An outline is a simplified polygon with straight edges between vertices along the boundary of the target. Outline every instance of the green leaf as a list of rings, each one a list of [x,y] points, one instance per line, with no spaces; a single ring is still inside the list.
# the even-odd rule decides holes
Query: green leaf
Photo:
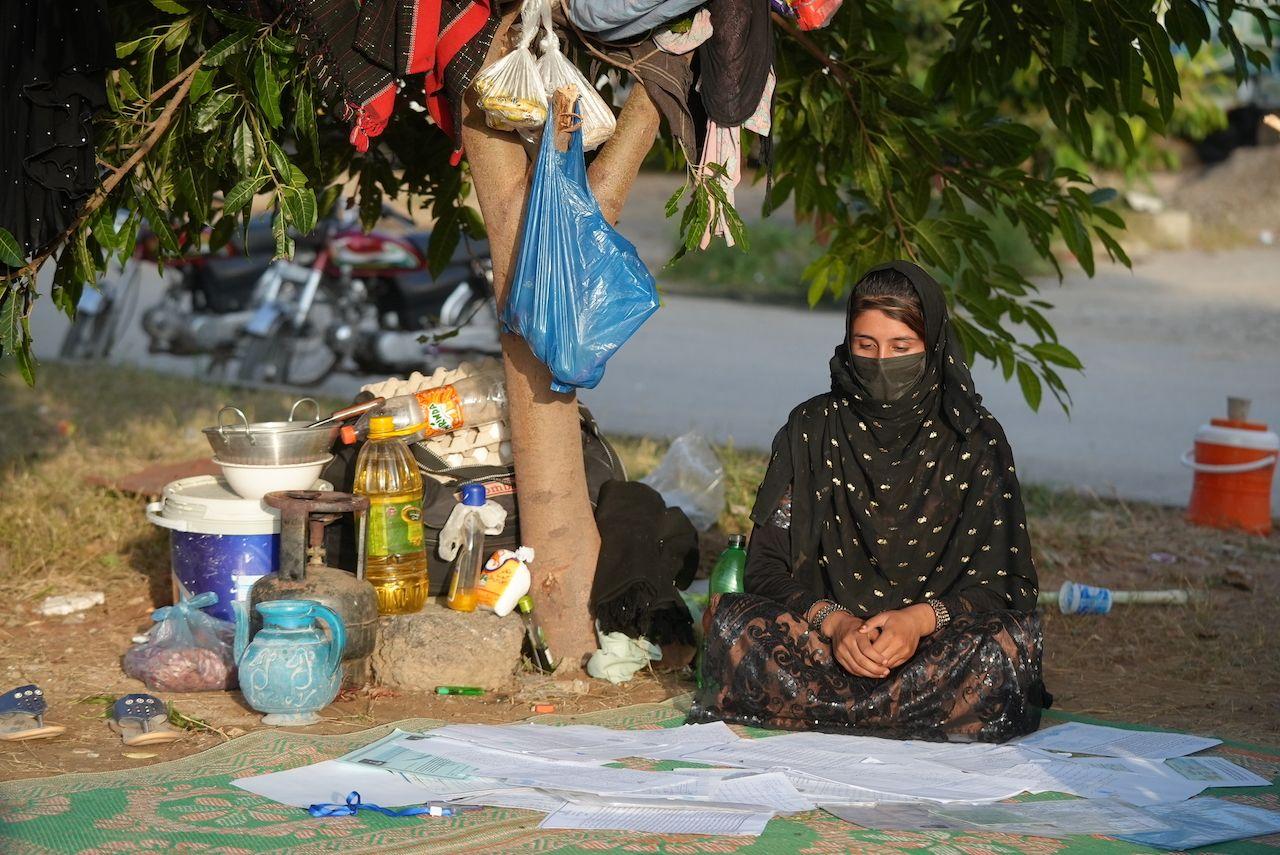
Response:
[[[255,195],[267,182],[266,175],[254,178],[246,178],[237,183],[224,197],[222,209],[224,217],[237,212],[249,204]]]
[[[80,256],[68,246],[61,253],[57,261],[52,287],[51,295],[55,306],[71,319],[75,318],[76,312],[86,281],[87,273],[82,266]]]
[[[316,199],[313,192],[308,188],[291,188],[283,189],[281,196],[281,200],[294,229],[301,234],[307,235],[316,227],[317,215]]]
[[[1020,361],[1017,364],[1017,374],[1019,383],[1025,399],[1028,404],[1033,411],[1038,411],[1042,397],[1042,383],[1030,364]]]
[[[437,277],[448,265],[461,239],[461,216],[459,208],[455,207],[450,209],[437,219],[430,236],[427,253],[428,266],[432,277]]]
[[[312,163],[320,164],[321,159],[315,109],[313,104],[310,86],[304,84],[295,87],[295,107],[293,121],[294,130],[300,144],[305,144],[309,150]]]
[[[185,14],[189,12],[188,8],[179,3],[174,0],[149,0],[156,9],[173,14]]]
[[[131,55],[151,36],[145,36],[126,42],[116,43],[116,54],[117,58],[122,59]]]
[[[179,20],[170,27],[161,44],[164,50],[171,52],[177,51],[187,39],[190,33],[191,20],[188,18]]]
[[[237,126],[233,133],[232,144],[232,160],[240,176],[256,174],[258,166],[258,154],[254,135],[248,119],[244,118]]]
[[[224,214],[212,228],[209,240],[209,248],[212,253],[220,250],[230,242],[236,223],[234,215]]]
[[[467,235],[475,239],[487,239],[488,234],[481,215],[476,210],[469,206],[464,205],[460,209],[462,214],[464,230]]]
[[[1083,370],[1083,366],[1079,359],[1071,350],[1056,342],[1042,342],[1032,346],[1032,352],[1047,362],[1063,366],[1075,370]]]
[[[0,263],[13,268],[19,268],[25,265],[25,259],[23,251],[14,236],[4,228],[0,228]]]
[[[211,132],[217,124],[220,116],[231,108],[236,97],[228,92],[213,92],[196,107],[194,115],[196,128],[203,133]]]
[[[194,74],[192,85],[189,91],[188,97],[190,103],[194,104],[198,102],[212,90],[212,84],[214,73],[213,69],[202,68]]]
[[[948,272],[956,270],[960,264],[960,253],[953,239],[944,234],[938,220],[922,220],[915,224],[914,237],[917,244],[926,254],[930,262]]]
[[[149,227],[156,237],[161,247],[168,253],[175,256],[180,254],[180,247],[167,216],[163,215],[151,197],[143,193],[138,195],[137,200],[140,208],[147,220]]]
[[[280,104],[281,96],[281,86],[272,66],[269,54],[262,52],[256,57],[254,65],[254,86],[257,97],[257,102],[264,116],[273,128],[281,128],[283,121]]]
[[[242,32],[235,32],[223,38],[205,53],[201,63],[205,67],[215,67],[223,64],[232,56],[246,51],[252,42],[250,34]]]
[[[283,217],[277,216],[272,221],[272,229],[275,245],[274,259],[291,259],[294,251],[294,243],[287,232]]]

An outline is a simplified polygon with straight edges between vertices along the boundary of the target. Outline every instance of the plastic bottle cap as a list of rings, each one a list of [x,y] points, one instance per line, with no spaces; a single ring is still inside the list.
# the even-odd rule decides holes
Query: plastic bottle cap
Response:
[[[745,536],[740,534],[729,535],[728,544],[728,548],[734,548],[741,549],[745,548],[746,542]]]
[[[530,614],[533,610],[533,601],[529,595],[523,595],[517,602],[517,607],[520,612],[524,614]]]
[[[487,494],[484,485],[480,484],[467,484],[462,486],[462,503],[468,506],[479,507],[484,505],[487,501]]]
[[[350,425],[344,425],[339,432],[343,445],[353,445],[357,442],[358,436],[354,427]]]
[[[395,431],[394,417],[389,415],[380,415],[371,417],[369,423],[369,439],[376,439],[384,438],[393,435]]]

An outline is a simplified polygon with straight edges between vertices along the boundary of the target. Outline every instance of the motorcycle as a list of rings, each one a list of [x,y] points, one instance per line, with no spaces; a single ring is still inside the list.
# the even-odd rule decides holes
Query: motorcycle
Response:
[[[242,330],[245,340],[240,354],[239,379],[311,386],[347,362],[361,373],[394,373],[423,368],[424,360],[445,353],[497,355],[500,351],[491,262],[485,242],[462,241],[443,271],[436,278],[429,274],[425,251],[429,235],[421,233],[394,234],[384,229],[366,235],[350,223],[331,218],[321,225],[321,241],[309,263],[275,261],[263,276],[262,298]],[[412,226],[412,221],[388,211],[384,217]]]

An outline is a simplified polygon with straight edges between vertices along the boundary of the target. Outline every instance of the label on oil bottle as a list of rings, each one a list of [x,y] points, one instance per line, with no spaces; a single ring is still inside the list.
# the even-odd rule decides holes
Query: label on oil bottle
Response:
[[[422,509],[420,499],[378,498],[371,497],[367,524],[366,555],[372,557],[381,557],[413,553],[423,549]]]
[[[425,390],[415,395],[423,411],[428,435],[432,435],[454,431],[462,427],[464,423],[460,398],[454,386],[449,385],[437,388]]]

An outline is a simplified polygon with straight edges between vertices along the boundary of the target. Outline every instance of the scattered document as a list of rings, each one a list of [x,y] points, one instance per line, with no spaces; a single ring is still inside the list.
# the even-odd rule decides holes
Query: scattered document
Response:
[[[1165,765],[1187,780],[1203,784],[1207,787],[1244,787],[1269,786],[1272,782],[1222,757],[1180,757],[1166,760]]]
[[[1272,834],[1280,832],[1280,812],[1272,811],[1213,798],[1201,797],[1178,803],[1149,806],[1144,810],[1169,824],[1171,830],[1131,835],[1122,835],[1122,839],[1163,849],[1182,850],[1223,842]]]
[[[1169,830],[1169,825],[1146,810],[1113,800],[1097,799],[1067,799],[988,805],[946,806],[931,808],[931,812],[938,816],[963,822],[981,830],[991,832],[1056,837],[1064,837],[1076,834],[1097,834],[1111,836],[1126,834],[1161,832]]]
[[[963,822],[934,814],[927,805],[917,803],[911,804],[878,803],[869,805],[822,805],[823,810],[841,819],[866,829],[911,831],[926,830],[971,830],[972,826]]]
[[[390,734],[368,745],[348,753],[339,758],[340,762],[382,769],[436,777],[467,778],[474,770],[470,767],[438,757],[428,756],[406,748],[402,743],[406,740],[422,739],[420,736],[397,729]]]
[[[1053,751],[1113,757],[1128,757],[1162,759],[1184,756],[1220,744],[1222,740],[1177,733],[1138,731],[1073,722],[1042,730],[1018,740],[1015,745]]]
[[[512,788],[489,792],[456,800],[459,804],[503,807],[521,809],[550,813],[562,807],[567,803],[565,799],[533,789],[525,788]]]
[[[236,787],[283,804],[301,808],[320,803],[342,804],[352,791],[358,791],[363,802],[392,807],[420,804],[442,796],[392,771],[350,764],[342,761],[330,760],[290,770],[237,779],[231,782]]]
[[[668,834],[702,834],[744,836],[758,836],[773,816],[772,812],[722,810],[716,809],[676,809],[577,804],[567,804],[546,817],[538,827],[546,829],[568,829],[613,830]]]

